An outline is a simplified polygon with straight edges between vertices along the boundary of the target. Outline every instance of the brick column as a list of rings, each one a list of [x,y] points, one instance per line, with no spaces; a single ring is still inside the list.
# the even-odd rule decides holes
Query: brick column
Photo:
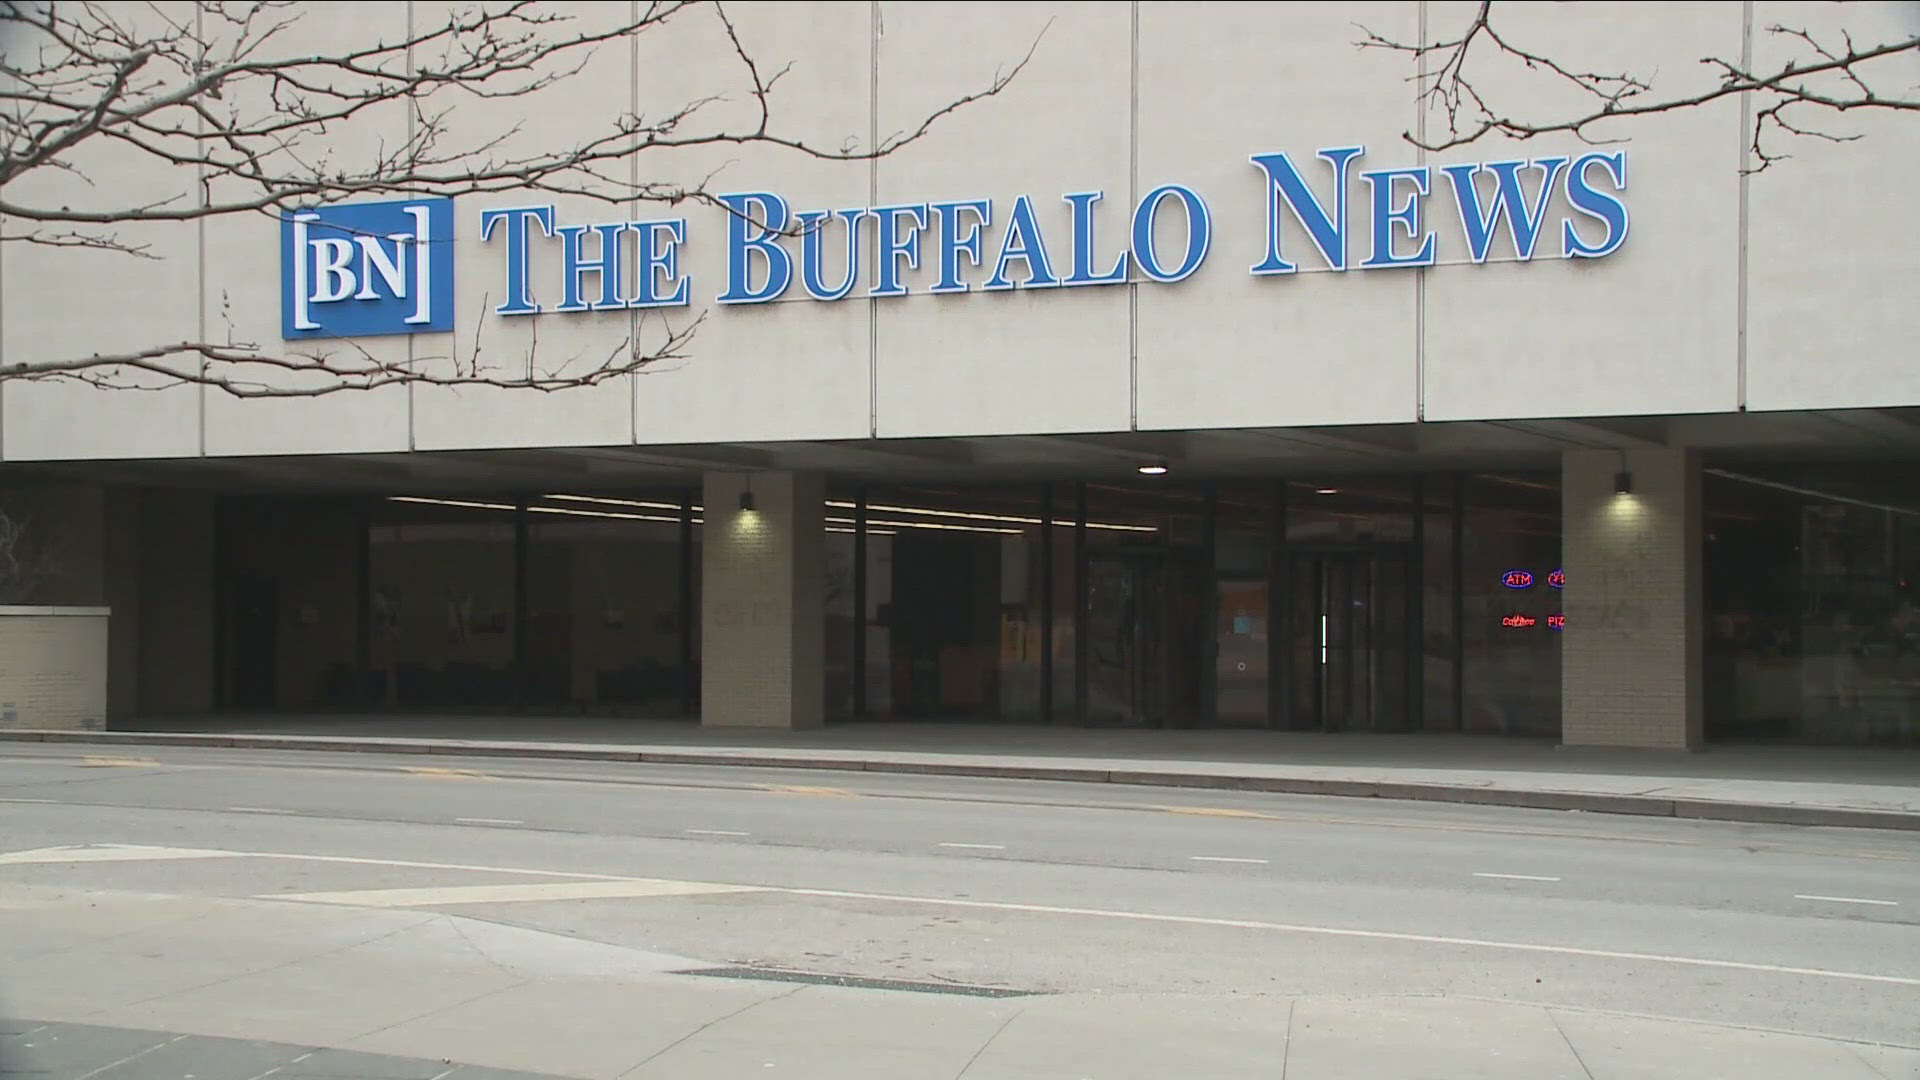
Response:
[[[823,724],[824,608],[823,483],[818,475],[782,472],[708,473],[704,479],[701,653],[702,725],[811,729]],[[752,510],[741,508],[742,495],[751,495]]]
[[[1701,476],[1695,454],[1684,449],[1569,451],[1563,457],[1563,545],[1565,629],[1561,632],[1562,742],[1569,745],[1697,749],[1703,740]],[[1630,476],[1629,493],[1618,492],[1618,475]]]

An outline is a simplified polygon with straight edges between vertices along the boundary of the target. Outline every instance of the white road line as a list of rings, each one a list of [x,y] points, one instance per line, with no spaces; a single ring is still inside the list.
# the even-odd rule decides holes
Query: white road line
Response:
[[[938,897],[926,897],[833,890],[780,887],[764,890],[768,892],[827,898],[902,903],[1203,926],[1466,947],[1679,965],[1920,987],[1920,978],[1681,956],[1495,940],[1243,920]]]
[[[1563,880],[1559,877],[1498,873],[1475,872],[1472,876],[1483,878],[1547,882],[1558,882]]]
[[[983,850],[1005,850],[1005,845],[991,844],[948,842],[942,842],[937,845],[944,848]]]
[[[1255,858],[1204,856],[1191,856],[1190,861],[1245,864],[1267,864],[1270,860]]]
[[[74,1080],[85,1080],[132,1061],[152,1052],[174,1044],[188,1037],[188,1034],[181,1034],[148,1047],[113,1062],[80,1075]]]
[[[242,853],[220,850],[153,847],[125,845],[55,847],[0,853],[0,864],[75,863],[122,861],[146,861],[234,857]]]
[[[628,879],[619,881],[590,881],[406,888],[287,894],[260,894],[256,899],[287,900],[382,908],[413,907],[437,905],[699,895],[765,891],[756,887],[701,882],[647,879]]]
[[[1794,898],[1801,900],[1884,906],[1898,906],[1898,901],[1864,898],[1856,898],[1833,896],[1796,894]]]
[[[281,809],[239,806],[228,806],[226,810],[232,812],[275,814],[291,814],[297,812]]]
[[[751,834],[744,831],[708,829],[686,829],[682,831],[687,834],[699,835],[739,837],[745,837]]]
[[[10,797],[0,798],[0,802],[15,803],[26,803],[53,804],[57,800],[34,798]]]
[[[522,825],[525,821],[518,819],[506,819],[479,817],[458,817],[454,819],[457,823],[500,825]]]
[[[1792,975],[1920,988],[1920,978],[1861,972],[1546,944],[1183,915],[965,899],[805,888],[731,885],[727,889],[787,895],[1112,919],[1166,924],[1219,927],[1370,940],[1382,940],[1543,954],[1670,964],[1714,969]],[[568,872],[525,868],[281,852],[239,851],[205,852],[214,855],[487,872],[635,884],[639,879],[585,872]]]

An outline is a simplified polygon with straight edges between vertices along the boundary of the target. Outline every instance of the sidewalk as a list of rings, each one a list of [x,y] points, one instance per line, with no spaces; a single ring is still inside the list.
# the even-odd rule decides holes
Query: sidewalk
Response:
[[[845,770],[1149,785],[1421,800],[1753,822],[1920,830],[1920,752],[1912,749],[1717,745],[1698,753],[1561,747],[1549,741],[1446,735],[1334,735],[1257,731],[1180,731],[915,722],[846,724],[805,732],[701,727],[686,721],[518,717],[218,716],[144,722],[145,731],[81,732],[0,731],[0,740],[381,752]]]
[[[332,906],[271,897],[207,897],[0,884],[0,966],[5,979],[0,1053],[18,1046],[20,1075],[198,1075],[201,1079],[383,1077],[393,1080],[535,1080],[528,1073],[592,1080],[776,1077],[792,1080],[876,1080],[964,1076],[969,1080],[1157,1080],[1163,1078],[1331,1080],[1409,1075],[1410,1062],[1434,1080],[1698,1080],[1702,1078],[1879,1080],[1920,1070],[1920,1050],[1702,1021],[1647,1017],[1554,1004],[1550,987],[1516,989],[1535,1001],[1423,995],[1025,993],[993,998],[925,983],[912,990],[856,987],[750,969],[717,979],[712,962],[652,953],[450,913]],[[153,1050],[146,1072],[107,1068]],[[655,899],[628,900],[637,919]]]

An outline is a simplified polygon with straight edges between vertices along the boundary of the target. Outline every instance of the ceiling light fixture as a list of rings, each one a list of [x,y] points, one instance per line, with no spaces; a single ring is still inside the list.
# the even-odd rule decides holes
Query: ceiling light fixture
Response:
[[[1169,466],[1163,461],[1150,462],[1137,467],[1137,472],[1142,475],[1157,476],[1164,475],[1169,472]]]
[[[1035,525],[1043,524],[1042,519],[1036,517],[869,503],[866,508],[871,511],[963,519],[1000,523]],[[1091,529],[1149,533],[1159,531],[1157,526],[1088,521],[1086,526]],[[832,508],[852,510],[857,506],[855,502],[842,500],[827,500],[825,505]],[[1053,519],[1054,526],[1073,527],[1076,523],[1071,519]]]

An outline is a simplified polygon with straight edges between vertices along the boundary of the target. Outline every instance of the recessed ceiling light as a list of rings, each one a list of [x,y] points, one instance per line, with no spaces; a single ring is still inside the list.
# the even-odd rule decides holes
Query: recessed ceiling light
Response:
[[[1328,495],[1338,493],[1339,489],[1331,487],[1323,487],[1315,489],[1317,494]]]
[[[1140,465],[1136,468],[1140,474],[1156,476],[1167,474],[1169,469],[1166,463],[1157,461]]]

